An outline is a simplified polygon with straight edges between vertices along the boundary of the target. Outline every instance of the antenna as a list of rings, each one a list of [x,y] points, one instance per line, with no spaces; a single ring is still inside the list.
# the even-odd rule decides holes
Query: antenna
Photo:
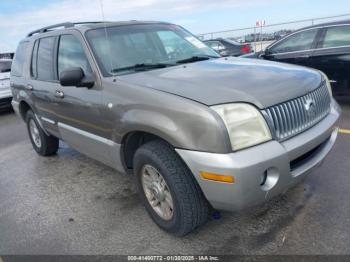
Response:
[[[106,24],[104,24],[104,28],[106,41],[108,46],[109,52],[111,51],[111,47],[109,39],[110,39],[108,33]],[[101,12],[103,22],[104,20],[105,22],[105,18],[103,4],[103,0],[99,0]],[[113,74],[113,69],[116,67],[114,67],[112,59],[110,55],[107,57],[109,57],[111,69],[111,73]]]

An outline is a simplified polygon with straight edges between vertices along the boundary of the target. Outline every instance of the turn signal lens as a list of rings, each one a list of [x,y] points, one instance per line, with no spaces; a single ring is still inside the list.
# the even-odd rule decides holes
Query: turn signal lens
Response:
[[[200,172],[201,177],[205,179],[215,181],[229,183],[234,183],[235,181],[234,177],[233,176],[229,176],[217,174],[205,172]]]

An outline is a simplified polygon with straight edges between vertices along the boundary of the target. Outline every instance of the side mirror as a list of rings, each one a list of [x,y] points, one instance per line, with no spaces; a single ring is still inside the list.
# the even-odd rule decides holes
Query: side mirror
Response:
[[[257,58],[261,58],[263,59],[267,56],[266,55],[265,51],[262,51],[257,53]]]
[[[264,50],[257,52],[256,53],[256,57],[259,58],[265,59],[268,55],[268,52],[266,48],[265,50]]]
[[[82,68],[78,67],[73,67],[68,69],[61,72],[59,77],[60,83],[62,86],[66,86],[85,87],[90,88],[94,85],[94,81],[91,79],[87,79],[84,72]]]
[[[265,49],[262,53],[263,56],[267,56],[271,54],[271,52],[269,48],[265,48]]]

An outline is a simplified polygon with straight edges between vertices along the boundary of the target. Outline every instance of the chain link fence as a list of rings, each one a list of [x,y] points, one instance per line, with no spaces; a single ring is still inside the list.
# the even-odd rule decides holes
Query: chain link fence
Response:
[[[202,40],[208,40],[218,38],[228,38],[237,41],[241,43],[250,43],[256,52],[262,50],[275,41],[296,30],[300,28],[317,24],[335,21],[342,20],[350,19],[350,13],[344,14],[324,17],[320,17],[301,20],[298,20],[280,23],[270,24],[266,24],[263,26],[257,26],[242,28],[211,32],[199,34],[198,37]]]

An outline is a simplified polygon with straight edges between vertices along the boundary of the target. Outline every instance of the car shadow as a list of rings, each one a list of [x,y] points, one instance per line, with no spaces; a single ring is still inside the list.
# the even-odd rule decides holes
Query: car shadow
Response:
[[[4,115],[7,115],[14,114],[14,111],[12,107],[11,108],[5,109],[0,109],[0,117]]]

